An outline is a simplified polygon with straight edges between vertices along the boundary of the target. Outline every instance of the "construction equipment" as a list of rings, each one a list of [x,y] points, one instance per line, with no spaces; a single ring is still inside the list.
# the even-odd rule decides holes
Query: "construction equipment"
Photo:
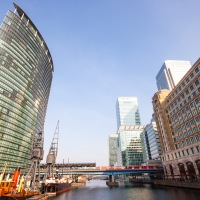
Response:
[[[59,133],[59,121],[58,121],[54,135],[49,151],[48,155],[47,156],[46,162],[47,164],[47,175],[51,177],[53,177],[53,168],[56,162],[57,153],[58,149],[58,145]]]

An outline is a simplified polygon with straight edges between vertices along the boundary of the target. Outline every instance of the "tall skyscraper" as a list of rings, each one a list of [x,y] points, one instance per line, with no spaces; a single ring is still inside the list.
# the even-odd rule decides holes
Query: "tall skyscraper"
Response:
[[[8,163],[7,172],[11,171],[18,166],[25,168],[29,167],[31,155],[33,138],[35,134],[44,132],[44,124],[47,106],[53,74],[53,62],[48,48],[44,40],[39,31],[24,11],[14,3],[15,11],[8,11],[0,27],[0,169],[4,164],[6,160]]]
[[[117,123],[118,128],[122,125],[140,125],[140,118],[138,104],[137,97],[118,97],[116,105]]]
[[[162,161],[164,168],[166,176],[173,178],[189,178],[194,179],[195,177],[199,177],[200,173],[200,58],[196,62],[175,87],[173,90],[161,90],[155,93],[152,100],[157,128],[159,136],[161,142],[162,152]]]
[[[191,67],[191,65],[189,61],[181,61],[171,60],[166,60],[158,73],[156,77],[156,82],[158,90],[165,89],[167,89],[172,90],[178,83]]]
[[[116,134],[110,134],[109,137],[109,166],[115,166],[117,163],[117,141],[118,135]]]

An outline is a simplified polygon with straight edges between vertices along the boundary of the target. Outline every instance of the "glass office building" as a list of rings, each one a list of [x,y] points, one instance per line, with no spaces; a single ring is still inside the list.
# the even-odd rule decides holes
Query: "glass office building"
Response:
[[[145,126],[142,126],[137,125],[133,126],[120,126],[120,128],[118,130],[118,157],[117,155],[118,163],[116,163],[120,166],[126,166],[137,165],[141,165],[143,162],[143,157],[142,142],[140,136],[141,134],[144,130]]]
[[[147,163],[156,163],[156,160],[157,161],[161,161],[161,157],[162,153],[160,141],[156,125],[155,121],[151,121],[151,123],[146,125],[145,129],[144,130],[141,134],[141,137],[143,149],[143,153],[144,161]],[[158,163],[160,162],[157,162]]]
[[[109,166],[115,166],[117,163],[117,141],[118,135],[116,134],[110,134],[109,137]]]
[[[188,71],[191,67],[191,65],[189,61],[182,61],[172,60],[169,60],[165,61],[158,73],[156,77],[156,82],[158,90],[166,89],[171,90],[176,86],[183,77]]]
[[[138,104],[137,97],[118,97],[116,105],[116,106],[117,124],[118,128],[122,125],[140,125],[141,122],[140,121],[139,109]]]
[[[4,19],[0,27],[0,170],[6,161],[8,161],[7,172],[14,170],[16,166],[20,166],[23,168],[29,167],[32,148],[32,141],[35,133],[44,132],[44,123],[51,84],[53,72],[53,62],[48,48],[43,38],[38,30],[23,10],[15,4],[15,12],[9,10]]]

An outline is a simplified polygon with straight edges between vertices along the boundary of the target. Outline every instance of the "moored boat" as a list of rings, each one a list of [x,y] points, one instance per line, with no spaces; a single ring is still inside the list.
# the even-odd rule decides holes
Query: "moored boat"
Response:
[[[42,183],[42,193],[44,193],[48,195],[49,196],[56,196],[56,195],[69,190],[71,189],[71,182],[66,179],[62,178],[62,179],[58,180],[60,179],[48,179],[44,182],[46,183]]]
[[[20,167],[17,167],[12,178],[13,179],[9,179],[9,173],[7,176],[4,181],[3,176],[4,178],[5,170],[5,169],[3,171],[0,177],[0,199],[2,200],[15,199],[20,200],[24,200],[32,196],[40,194],[40,191],[38,190],[32,190],[32,189],[28,187],[24,187],[24,176],[20,177]],[[5,168],[7,164],[6,163],[4,168]]]

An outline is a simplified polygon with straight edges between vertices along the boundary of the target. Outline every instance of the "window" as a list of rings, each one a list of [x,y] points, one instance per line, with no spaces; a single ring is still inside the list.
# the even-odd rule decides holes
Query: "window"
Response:
[[[193,78],[194,76],[193,72],[192,74],[191,72],[190,77]]]
[[[200,94],[200,88],[199,86],[198,91]]]
[[[188,113],[188,118],[189,118],[193,115],[191,113]]]
[[[199,72],[199,68],[197,66],[195,69],[196,74],[197,73]]]
[[[189,90],[187,88],[186,92],[186,95],[189,94]]]
[[[189,151],[190,150],[186,149],[187,154],[189,155]]]
[[[190,107],[193,108],[194,107],[194,103],[192,103],[194,102],[190,103]]]
[[[182,87],[186,86],[185,85],[184,81],[182,84]]]
[[[199,103],[199,99],[197,99],[199,98],[195,99],[195,103],[198,104]]]
[[[189,82],[189,78],[187,78],[186,80],[187,84]]]
[[[194,124],[194,120],[191,120],[190,123],[192,126]]]
[[[197,131],[196,127],[193,127],[193,131],[194,133],[197,132]]]
[[[184,157],[185,155],[184,151],[183,150],[182,153]]]
[[[192,93],[193,97],[196,97],[196,92],[195,91]]]
[[[188,96],[188,101],[190,101],[191,100],[191,96]]]
[[[186,106],[186,111],[188,111],[189,110],[189,106]]]
[[[200,147],[198,146],[196,146],[197,152],[200,153]]]
[[[196,122],[199,122],[199,118],[198,115],[195,119]]]
[[[184,102],[185,105],[187,103],[185,99]]]
[[[194,86],[192,84],[190,87],[191,92],[194,88]]]
[[[185,112],[184,108],[182,111],[182,114],[186,113]]]
[[[196,80],[195,83],[196,86],[200,85],[199,84],[199,80]]]
[[[193,155],[194,153],[194,148],[191,148],[191,151]]]
[[[197,115],[195,114],[197,113],[195,109],[192,111],[193,115]]]
[[[183,100],[184,97],[184,93],[181,95]]]
[[[200,140],[200,136],[198,135],[195,136],[197,142],[199,142]]]
[[[194,138],[192,136],[190,139],[191,144],[195,143],[194,142]]]

